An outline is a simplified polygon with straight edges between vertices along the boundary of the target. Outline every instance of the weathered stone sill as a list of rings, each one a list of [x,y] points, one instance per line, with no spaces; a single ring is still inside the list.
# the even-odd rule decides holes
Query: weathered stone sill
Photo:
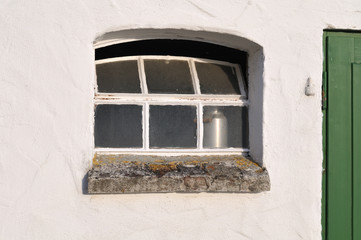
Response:
[[[261,167],[252,161],[242,156],[237,155],[225,156],[154,156],[132,155],[95,155],[93,162],[93,167],[88,173],[88,194],[138,193],[157,193],[180,192],[194,193],[199,192],[244,192],[246,193],[268,191],[270,190],[270,183],[267,170]]]

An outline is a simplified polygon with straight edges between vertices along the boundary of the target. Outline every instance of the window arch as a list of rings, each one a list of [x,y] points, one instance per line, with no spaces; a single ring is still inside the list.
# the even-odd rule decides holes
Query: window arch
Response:
[[[253,41],[233,33],[228,33],[225,31],[214,32],[214,31],[179,29],[154,29],[141,28],[137,29],[129,29],[114,31],[99,35],[94,42],[94,48],[97,49],[121,43],[125,44],[137,41],[148,40],[160,40],[164,39],[181,40],[189,40],[196,41],[200,43],[207,43],[224,46],[245,52],[247,57],[243,64],[247,67],[244,68],[242,64],[243,69],[247,69],[244,76],[248,100],[251,104],[248,111],[249,119],[249,140],[250,154],[254,161],[262,165],[263,161],[263,93],[264,85],[263,81],[264,73],[264,60],[263,49],[260,45]]]

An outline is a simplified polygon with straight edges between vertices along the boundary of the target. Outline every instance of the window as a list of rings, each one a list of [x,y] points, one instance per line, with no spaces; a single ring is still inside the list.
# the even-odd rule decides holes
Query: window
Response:
[[[248,107],[243,70],[239,64],[225,61],[192,57],[155,55],[139,55],[133,56],[110,57],[96,61],[97,87],[95,93],[95,125],[94,129],[95,141],[95,148],[97,152],[111,151],[122,152],[188,152],[196,154],[202,152],[234,152],[239,154],[248,152]]]
[[[96,62],[95,115],[94,120],[95,152],[92,169],[88,173],[88,193],[94,194],[105,193],[155,193],[178,192],[256,192],[269,191],[270,185],[267,170],[248,158],[249,146],[248,126],[247,69],[247,53],[239,50],[209,43],[183,40],[158,39],[126,42],[106,46],[109,42],[105,41],[95,50]],[[250,69],[263,69],[254,64]],[[252,120],[252,124],[259,122],[258,118]]]

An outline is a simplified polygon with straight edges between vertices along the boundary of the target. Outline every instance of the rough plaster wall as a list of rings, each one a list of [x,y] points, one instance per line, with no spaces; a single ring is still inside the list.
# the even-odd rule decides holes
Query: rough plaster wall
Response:
[[[361,2],[357,0],[255,1],[202,1],[198,0],[174,1],[89,0],[85,1],[55,0],[24,1],[2,0],[0,6],[0,133],[0,239],[166,239],[321,239],[321,179],[322,149],[320,92],[322,71],[322,30],[326,28],[361,29]],[[92,125],[94,70],[93,40],[105,32],[132,28],[181,28],[193,30],[218,31],[238,35],[257,42],[264,49],[263,161],[271,176],[271,192],[256,194],[155,194],[92,196],[82,194],[82,180],[92,162]],[[315,96],[307,97],[303,94],[307,77],[312,79],[316,92]]]

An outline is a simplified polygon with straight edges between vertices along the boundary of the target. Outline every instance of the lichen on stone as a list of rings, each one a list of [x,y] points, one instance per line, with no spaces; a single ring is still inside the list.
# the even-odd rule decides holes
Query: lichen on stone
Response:
[[[103,155],[97,154],[93,160],[93,167],[88,174],[88,189],[89,193],[125,193],[148,192],[255,192],[268,191],[270,187],[268,174],[266,170],[257,164],[243,156],[234,155],[226,156],[169,156],[133,155],[121,154]]]

